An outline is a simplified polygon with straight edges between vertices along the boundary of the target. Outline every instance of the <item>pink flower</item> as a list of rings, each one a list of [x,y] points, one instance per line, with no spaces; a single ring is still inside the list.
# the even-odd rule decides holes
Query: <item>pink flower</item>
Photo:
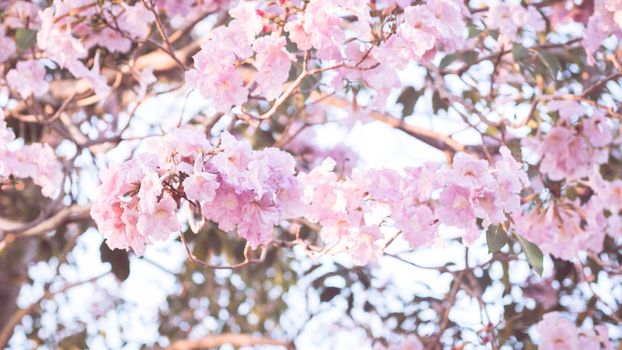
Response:
[[[81,42],[72,35],[70,24],[59,21],[57,23],[57,17],[60,18],[63,14],[63,10],[59,3],[55,2],[52,6],[45,9],[39,14],[42,24],[41,28],[37,33],[37,45],[47,53],[48,57],[64,68],[80,64],[79,59],[86,57],[87,51]]]
[[[124,53],[130,50],[132,43],[131,41],[116,30],[111,28],[105,27],[100,31],[91,35],[85,40],[84,44],[89,48],[96,45],[106,48],[109,52],[119,52]]]
[[[254,1],[241,1],[238,5],[230,10],[229,13],[235,20],[229,26],[237,27],[244,31],[249,42],[253,40],[256,35],[260,33],[263,27],[263,18],[257,14],[257,3]]]
[[[164,9],[169,16],[185,16],[190,13],[196,0],[156,0],[156,6],[160,8]]]
[[[421,206],[411,207],[403,207],[402,212],[396,213],[393,215],[395,222],[396,228],[402,231],[405,239],[409,242],[411,248],[416,248],[428,245],[435,241],[438,237],[438,231],[439,223],[431,209],[428,206],[422,205]]]
[[[475,191],[472,199],[476,216],[483,219],[482,225],[486,228],[491,224],[495,225],[504,222],[506,219],[503,211],[503,207],[500,201],[496,191],[484,190]]]
[[[16,50],[16,46],[14,40],[9,37],[5,36],[4,29],[0,27],[0,63],[1,63],[5,61],[14,54]]]
[[[561,314],[557,312],[552,312],[544,315],[542,320],[535,326],[540,335],[541,341],[538,347],[539,350],[556,350],[560,349],[579,350],[578,344],[577,330],[575,326],[569,321],[561,317]]]
[[[241,222],[245,203],[250,203],[252,196],[250,192],[244,192],[240,194],[236,193],[234,189],[225,183],[221,183],[219,188],[213,201],[204,203],[201,209],[204,217],[217,223],[219,228],[224,231],[233,231],[238,223]]]
[[[584,132],[588,138],[593,147],[603,147],[607,145],[612,142],[613,136],[612,129],[607,120],[604,113],[600,111],[597,111],[589,118],[583,122]]]
[[[46,71],[42,64],[37,61],[32,60],[28,61],[21,61],[17,62],[16,67],[8,72],[6,78],[7,82],[11,88],[15,90],[25,99],[32,95],[39,97],[48,92],[49,85],[45,78]]]
[[[256,56],[254,64],[258,72],[255,79],[258,84],[258,89],[257,93],[262,95],[269,100],[273,100],[280,95],[283,89],[282,84],[288,79],[291,62],[295,60],[295,56],[286,51],[286,38],[275,34],[269,36],[265,36],[255,40],[253,44],[253,48],[256,52]]]
[[[502,204],[504,212],[513,213],[520,211],[520,201],[521,203],[520,193],[525,186],[526,188],[530,184],[528,176],[522,168],[523,166],[512,157],[511,152],[507,147],[504,146],[500,148],[500,153],[503,157],[494,164],[497,171],[496,176],[496,181],[498,185],[498,189],[497,191],[499,199]]]
[[[284,27],[289,34],[289,39],[296,43],[298,50],[308,50],[312,48],[311,35],[306,32],[304,22],[304,17],[301,16],[287,22]]]
[[[524,7],[519,4],[507,3],[498,3],[490,7],[485,21],[488,27],[499,31],[499,42],[501,46],[507,46],[514,42],[520,41],[519,30],[530,30],[534,32],[539,32],[545,30],[545,21],[536,8],[532,6]]]
[[[469,189],[454,184],[450,184],[442,192],[439,199],[439,206],[437,210],[438,216],[442,223],[459,227],[465,228],[471,225],[475,219],[475,214]]]
[[[261,199],[244,204],[241,214],[240,221],[237,227],[237,232],[240,236],[248,241],[253,248],[255,248],[270,241],[273,236],[273,229],[280,221],[280,217],[278,209],[271,202],[270,197],[267,195]]]
[[[232,106],[241,104],[247,101],[248,93],[248,89],[244,87],[242,77],[235,67],[235,57],[232,52],[223,49],[214,40],[210,40],[203,46],[201,51],[194,56],[194,69],[186,72],[186,80],[189,85],[198,89],[201,94],[212,101],[215,109],[222,112],[228,112]]]
[[[376,260],[381,252],[380,248],[376,243],[382,236],[378,226],[361,226],[358,232],[352,235],[350,241],[349,253],[352,258],[352,262],[356,265],[365,265],[372,261]]]
[[[143,176],[142,180],[140,183],[140,189],[137,195],[139,199],[139,205],[141,212],[151,213],[155,212],[158,199],[162,193],[163,187],[158,173],[152,170],[147,170]]]
[[[307,50],[312,47],[317,49],[317,57],[321,59],[336,59],[342,57],[338,49],[344,44],[345,36],[341,26],[341,19],[338,15],[339,9],[332,1],[324,0],[313,0],[308,3],[303,14],[298,18],[287,23],[284,29],[290,33],[290,39],[297,45],[300,50]]]
[[[142,2],[137,2],[135,5],[126,7],[117,20],[119,28],[127,33],[133,38],[142,40],[148,36],[151,24],[156,20],[152,12],[145,7]]]
[[[454,161],[448,175],[447,180],[464,187],[471,188],[489,187],[494,183],[494,179],[488,170],[488,162],[485,160],[478,160],[464,153],[459,153],[454,157]]]
[[[216,192],[220,185],[215,174],[204,172],[200,172],[192,174],[184,180],[183,185],[186,196],[189,200],[198,202],[196,203],[210,202],[214,199]]]
[[[169,194],[165,193],[160,201],[155,206],[152,213],[142,212],[138,219],[137,226],[138,231],[142,236],[147,237],[151,240],[164,240],[169,239],[170,235],[181,230],[181,226],[176,215],[177,205],[174,200]]]
[[[589,19],[582,43],[586,50],[589,65],[595,63],[594,55],[604,41],[613,34],[619,39],[622,38],[622,4],[616,0],[596,0],[594,3],[594,13]]]
[[[39,29],[40,25],[38,14],[40,10],[39,6],[29,1],[14,1],[13,3],[6,12],[6,16],[3,22],[7,27],[15,29],[20,28]]]
[[[212,165],[220,172],[225,180],[236,188],[240,189],[244,189],[245,179],[246,179],[247,167],[252,158],[252,150],[250,144],[244,141],[239,142],[231,135],[226,131],[221,134],[221,140],[220,144],[223,151],[215,155],[212,159],[210,163]]]

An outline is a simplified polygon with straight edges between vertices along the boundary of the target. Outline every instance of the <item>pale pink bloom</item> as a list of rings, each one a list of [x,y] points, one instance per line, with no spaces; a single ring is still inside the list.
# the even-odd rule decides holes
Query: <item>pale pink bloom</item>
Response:
[[[175,16],[185,16],[189,14],[193,8],[195,0],[156,0],[156,6],[160,8],[165,10],[168,15],[172,17]]]
[[[153,84],[157,82],[157,77],[153,73],[153,67],[148,67],[143,69],[140,73],[138,80],[139,85],[138,88],[137,99],[143,99],[146,95],[148,87]]]
[[[254,64],[257,70],[257,74],[255,80],[258,84],[257,93],[264,96],[267,100],[272,100],[278,97],[282,92],[282,84],[288,79],[291,62],[295,61],[295,56],[290,53],[286,50],[286,42],[285,37],[274,34],[269,36],[265,36],[255,40],[253,44],[253,48],[256,53]]]
[[[14,54],[16,50],[16,46],[14,41],[12,38],[5,36],[4,29],[0,26],[0,63],[2,63]]]
[[[152,213],[156,210],[156,206],[158,202],[158,198],[161,196],[163,188],[160,178],[157,172],[151,170],[147,170],[143,176],[143,178],[140,183],[140,189],[137,195],[139,199],[139,207],[141,212]]]
[[[349,253],[352,258],[352,262],[356,265],[366,265],[371,262],[376,260],[381,252],[380,247],[375,243],[383,237],[378,226],[361,226],[358,231],[352,235],[349,244]]]
[[[257,3],[254,1],[241,1],[238,5],[230,10],[229,13],[234,19],[229,25],[230,27],[234,27],[246,33],[246,37],[249,42],[253,40],[257,34],[261,33],[263,26],[263,18],[257,14]]]
[[[40,25],[38,14],[40,10],[39,6],[29,1],[15,1],[6,12],[6,16],[3,21],[3,24],[10,28],[16,29],[19,28],[39,29]]]
[[[247,100],[248,94],[248,89],[244,87],[242,77],[235,67],[236,58],[232,52],[222,48],[220,43],[210,39],[194,57],[194,69],[186,72],[186,80],[189,85],[195,88],[206,98],[211,100],[215,109],[222,112],[228,112],[232,106],[243,104]]]
[[[247,168],[252,158],[252,149],[249,143],[245,141],[238,142],[231,134],[226,131],[221,134],[220,146],[224,150],[214,156],[210,162],[226,181],[237,189],[243,189],[245,184],[245,180],[247,172]]]
[[[475,221],[475,214],[471,197],[470,189],[453,184],[450,184],[442,192],[439,199],[439,206],[437,210],[438,217],[442,223],[464,228],[469,226]]]
[[[48,57],[64,68],[80,65],[79,59],[86,57],[87,51],[83,44],[77,39],[73,37],[70,25],[63,21],[57,22],[55,19],[63,14],[62,6],[58,2],[39,13],[42,24],[41,28],[37,33],[37,43],[38,47],[45,51]]]
[[[119,52],[124,53],[130,50],[132,43],[132,41],[125,37],[120,33],[116,30],[111,28],[106,27],[97,33],[93,33],[85,40],[84,45],[88,48],[92,47],[96,45],[106,48],[109,52]]]
[[[617,0],[594,0],[594,13],[589,19],[582,43],[585,48],[589,65],[595,63],[594,55],[604,41],[613,34],[620,40],[622,37],[622,3]]]
[[[133,205],[118,200],[107,202],[97,202],[93,204],[90,213],[93,219],[97,222],[99,230],[106,240],[107,245],[112,249],[117,249],[132,250],[139,256],[143,254],[147,243],[146,238],[140,234],[136,228],[138,220],[138,211],[135,206],[137,202]]]
[[[40,62],[32,60],[27,61],[21,61],[17,62],[16,67],[8,72],[6,78],[7,82],[11,88],[15,90],[25,99],[32,95],[36,97],[43,96],[49,90],[49,85],[45,78],[46,71],[44,67]]]
[[[161,169],[182,171],[188,174],[194,171],[203,171],[203,155],[213,148],[203,132],[197,128],[187,127],[178,128],[166,133],[162,138],[155,138],[147,141],[148,147],[159,160],[159,165]]]
[[[183,187],[187,198],[192,201],[196,201],[198,203],[209,202],[213,200],[216,194],[216,190],[220,187],[220,185],[215,174],[205,172],[193,173],[183,181]]]
[[[6,144],[14,140],[15,136],[12,130],[8,128],[7,129],[7,124],[5,120],[4,113],[2,109],[0,109],[0,151],[4,149]]]
[[[492,185],[494,183],[494,179],[488,170],[488,161],[476,159],[465,153],[458,153],[454,158],[452,169],[448,173],[447,180],[464,187],[471,188],[487,187]]]
[[[441,167],[441,163],[425,162],[421,167],[407,168],[405,170],[408,180],[403,184],[405,192],[422,202],[430,199],[434,191],[442,187],[446,179],[446,174],[440,171]]]
[[[321,59],[337,59],[341,57],[340,48],[345,43],[345,35],[341,25],[342,21],[338,14],[339,12],[339,7],[331,1],[325,0],[312,0],[307,5],[304,14],[290,22],[285,26],[285,30],[290,33],[290,39],[297,45],[300,50],[306,50],[312,47],[317,49],[317,57]]]
[[[529,30],[535,32],[539,32],[545,30],[545,20],[535,7],[529,5],[527,8],[515,3],[506,3],[500,2],[490,7],[485,20],[488,27],[499,31],[499,43],[503,46],[509,46],[513,42],[520,42],[519,30]]]
[[[177,205],[174,199],[167,193],[165,193],[160,201],[156,205],[152,213],[141,212],[136,226],[139,233],[150,240],[167,240],[172,234],[181,230],[181,226],[176,215]]]
[[[522,215],[514,217],[515,228],[517,233],[539,246],[544,252],[565,260],[570,260],[576,257],[580,251],[588,251],[597,252],[601,250],[607,227],[607,221],[603,213],[603,206],[594,198],[582,205],[578,199],[574,201],[562,199],[550,203],[549,207],[536,209]]]
[[[267,148],[260,152],[253,152],[251,159],[247,166],[246,179],[244,183],[244,187],[251,190],[260,198],[266,193],[276,194],[280,190],[287,188],[290,189],[294,187],[295,160],[291,155],[276,148]]]
[[[597,326],[592,329],[582,329],[576,326],[570,321],[562,317],[559,312],[551,312],[544,315],[541,321],[536,325],[536,329],[541,339],[538,348],[540,350],[556,350],[560,349],[577,350],[613,350],[608,334],[606,325],[601,325]]]
[[[497,195],[503,206],[503,210],[508,213],[514,213],[520,211],[520,201],[521,203],[520,193],[524,187],[528,187],[530,183],[529,179],[521,163],[519,163],[512,157],[511,152],[507,147],[503,146],[500,149],[500,153],[503,157],[494,164],[497,171],[496,176],[496,181],[498,185]]]
[[[424,350],[424,347],[420,340],[415,336],[409,335],[404,342],[400,350]]]
[[[305,17],[300,16],[295,19],[289,21],[285,24],[284,28],[289,34],[290,40],[296,43],[298,49],[304,51],[308,50],[312,48],[311,37],[312,36],[305,31]]]
[[[216,222],[221,230],[230,232],[234,230],[237,224],[241,221],[245,204],[249,203],[252,199],[252,194],[249,192],[244,192],[240,194],[236,193],[234,189],[225,183],[221,183],[218,191],[217,191],[213,201],[204,203],[201,208],[203,216],[207,219]]]
[[[612,129],[604,113],[600,111],[596,111],[590,118],[586,119],[583,123],[583,129],[585,134],[588,138],[591,144],[595,147],[603,147],[611,143],[613,139]]]
[[[472,200],[474,206],[476,217],[483,219],[482,225],[486,228],[491,224],[495,225],[503,222],[506,220],[503,209],[503,203],[500,202],[497,191],[483,190],[476,191],[473,195]]]
[[[18,178],[32,178],[33,182],[42,188],[42,195],[52,198],[60,187],[63,179],[62,166],[51,147],[46,144],[34,143],[12,152],[6,150],[2,156],[4,165],[0,165],[0,172],[5,174],[5,176],[12,175]],[[3,152],[0,148],[0,154]]]
[[[243,28],[243,24],[238,21],[234,21],[227,26],[218,27],[211,32],[210,42],[204,46],[203,50],[208,50],[208,53],[219,56],[223,63],[227,61],[227,64],[235,64],[236,58],[241,59],[246,59],[253,55],[252,45],[255,39],[253,36],[251,39]]]
[[[77,78],[82,78],[86,80],[90,85],[93,91],[94,92],[103,99],[109,95],[111,88],[108,86],[106,77],[100,74],[100,65],[99,52],[97,52],[94,58],[94,62],[92,67],[89,71],[82,63],[78,61],[69,65],[67,67],[72,74]]]
[[[141,40],[145,39],[149,33],[151,24],[156,20],[152,12],[145,7],[142,2],[138,2],[132,6],[126,6],[124,10],[117,20],[118,25],[120,29],[129,34],[133,38]]]
[[[551,312],[544,315],[542,320],[535,326],[540,336],[541,340],[538,349],[541,350],[557,350],[561,349],[574,350],[579,350],[579,341],[577,335],[577,328],[568,320],[563,318],[559,312]]]
[[[540,167],[540,171],[547,175],[551,179],[557,181],[565,178],[574,179],[584,177],[589,175],[593,166],[607,161],[607,152],[597,152],[592,149],[583,135],[579,134],[572,128],[561,126],[555,126],[547,134],[543,136],[540,143],[535,139],[527,138],[526,141],[532,141],[523,145],[529,148],[535,147],[536,154],[541,158]]]
[[[584,116],[587,112],[586,108],[582,104],[577,101],[565,100],[556,100],[554,101],[550,101],[546,106],[552,111],[557,111],[560,117],[568,121],[573,117],[579,117]]]
[[[237,232],[240,237],[244,238],[250,243],[251,247],[255,248],[270,241],[273,236],[273,229],[275,225],[279,224],[280,220],[280,215],[278,209],[271,202],[270,196],[267,195],[259,200],[252,201],[244,204],[241,214],[240,221],[237,227]]]
[[[438,229],[439,223],[431,209],[425,205],[410,207],[404,206],[401,212],[393,211],[393,218],[395,221],[396,228],[402,231],[404,237],[409,243],[412,249],[428,245],[434,242],[438,237]]]

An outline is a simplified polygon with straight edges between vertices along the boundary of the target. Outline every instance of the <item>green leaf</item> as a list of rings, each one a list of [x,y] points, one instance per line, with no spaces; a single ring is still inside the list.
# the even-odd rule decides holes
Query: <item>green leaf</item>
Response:
[[[418,99],[422,94],[424,90],[416,90],[414,87],[410,86],[405,88],[397,99],[397,103],[404,105],[402,111],[402,116],[405,117],[410,115],[414,112],[414,107]]]
[[[105,242],[102,242],[100,249],[100,257],[102,262],[109,262],[112,267],[112,273],[121,281],[126,280],[129,276],[130,270],[130,266],[128,252],[124,250],[115,249],[111,250]]]
[[[557,79],[556,78],[558,74],[561,70],[561,66],[559,61],[556,56],[549,53],[545,51],[539,50],[537,52],[538,57],[549,70],[553,79]]]
[[[443,57],[439,64],[439,68],[440,70],[444,70],[446,68],[458,58],[459,57],[455,54],[448,54]]]
[[[23,51],[31,48],[35,45],[36,41],[36,32],[26,28],[18,28],[15,33],[15,40],[18,48]]]
[[[486,233],[486,237],[488,248],[489,253],[494,253],[498,251],[506,245],[508,241],[508,236],[507,234],[500,225],[495,226],[490,226]]]
[[[482,33],[483,31],[472,24],[468,26],[468,38],[470,39],[475,37]]]
[[[467,50],[462,53],[462,58],[464,62],[468,65],[472,65],[476,63],[478,59],[479,55],[476,51],[472,50]]]
[[[516,43],[515,42],[512,46],[512,53],[513,59],[516,63],[520,61],[529,55],[529,51],[526,48],[520,44]]]
[[[539,247],[536,245],[517,234],[515,234],[519,241],[525,253],[528,262],[533,269],[541,276],[543,272],[543,254]]]
[[[498,39],[500,33],[499,30],[494,29],[490,29],[488,32],[491,37],[495,40],[499,40]]]

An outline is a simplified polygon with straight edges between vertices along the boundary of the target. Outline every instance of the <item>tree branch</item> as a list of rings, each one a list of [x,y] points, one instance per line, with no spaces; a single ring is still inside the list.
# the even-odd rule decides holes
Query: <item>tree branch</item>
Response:
[[[173,343],[167,350],[185,350],[209,348],[218,347],[224,345],[230,345],[237,347],[263,345],[270,345],[281,346],[287,349],[296,349],[293,343],[266,337],[257,337],[247,334],[222,333],[208,336],[201,339],[193,340],[180,340]]]

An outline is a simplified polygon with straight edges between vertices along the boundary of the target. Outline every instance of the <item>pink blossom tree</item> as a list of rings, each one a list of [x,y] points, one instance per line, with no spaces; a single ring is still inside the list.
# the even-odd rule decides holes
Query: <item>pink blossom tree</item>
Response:
[[[622,345],[622,0],[426,0],[84,0],[12,1],[0,2],[0,348],[152,348],[189,349],[268,346],[290,349],[343,348],[386,349],[614,349]]]

